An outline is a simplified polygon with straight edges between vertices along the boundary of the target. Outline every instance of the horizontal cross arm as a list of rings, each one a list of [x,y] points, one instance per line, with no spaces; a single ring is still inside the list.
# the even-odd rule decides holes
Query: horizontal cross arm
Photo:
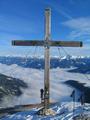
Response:
[[[13,40],[12,43],[12,45],[17,46],[47,46],[45,45],[49,46],[47,45],[54,47],[52,46],[57,46],[61,47],[59,46],[66,47],[82,47],[82,42],[76,41],[53,41],[45,42],[47,41],[42,41],[38,40],[40,41],[34,40],[35,41],[29,40]]]
[[[69,47],[82,47],[83,45],[83,43],[78,41],[52,41],[51,43],[50,41],[50,46],[56,46]]]
[[[35,41],[29,40],[13,40],[12,43],[12,45],[17,46],[43,46],[44,45],[44,41],[40,41],[34,40]]]

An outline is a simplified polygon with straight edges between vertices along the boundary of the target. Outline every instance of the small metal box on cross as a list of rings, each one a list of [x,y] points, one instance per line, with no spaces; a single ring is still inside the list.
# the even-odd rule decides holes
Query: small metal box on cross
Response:
[[[49,77],[50,63],[50,59],[49,52],[50,46],[56,46],[61,47],[59,46],[68,47],[82,47],[82,42],[76,41],[58,41],[60,40],[56,41],[51,41],[50,36],[51,38],[51,9],[50,8],[46,9],[45,10],[45,39],[43,40],[38,40],[40,41],[36,40],[31,41],[33,40],[14,40],[12,41],[12,45],[17,46],[44,46],[45,50],[45,54],[44,55],[45,59],[45,63],[44,78],[44,110],[47,110],[49,108],[50,100],[50,81]]]

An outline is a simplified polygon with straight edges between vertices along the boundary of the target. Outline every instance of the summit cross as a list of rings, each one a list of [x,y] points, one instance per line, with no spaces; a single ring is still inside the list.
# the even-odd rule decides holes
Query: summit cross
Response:
[[[44,76],[44,108],[45,112],[49,107],[50,103],[50,79],[49,75],[50,77],[50,71],[49,73],[50,69],[50,57],[49,53],[50,49],[50,45],[52,47],[56,46],[59,47],[63,46],[64,47],[82,47],[82,42],[80,41],[62,41],[56,40],[58,41],[54,40],[56,41],[51,41],[51,10],[52,9],[49,8],[45,9],[45,39],[43,40],[32,40],[34,41],[30,40],[14,40],[12,41],[12,45],[17,46],[44,46],[45,50],[44,56],[45,60]]]

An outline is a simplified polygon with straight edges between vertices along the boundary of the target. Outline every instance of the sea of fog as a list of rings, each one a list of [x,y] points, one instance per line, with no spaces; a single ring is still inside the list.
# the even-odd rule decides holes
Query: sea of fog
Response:
[[[23,93],[21,96],[16,97],[14,96],[8,99],[6,98],[8,97],[3,98],[3,100],[2,105],[6,106],[15,105],[25,104],[34,103],[39,103],[40,101],[40,89],[43,88],[44,88],[44,71],[45,70],[41,69],[25,68],[17,65],[15,64],[10,65],[2,64],[0,62],[0,73],[11,77],[18,78],[26,83],[27,83],[28,86],[27,89],[21,89]],[[72,98],[70,96],[74,88],[69,86],[70,85],[65,84],[65,81],[72,80],[78,81],[78,82],[82,83],[86,83],[85,86],[90,86],[90,81],[86,79],[86,78],[83,74],[77,73],[72,73],[68,72],[68,69],[61,69],[57,67],[50,70],[50,93],[51,101],[57,101],[61,102],[68,101],[72,101]],[[89,76],[90,78],[90,75],[88,75]]]

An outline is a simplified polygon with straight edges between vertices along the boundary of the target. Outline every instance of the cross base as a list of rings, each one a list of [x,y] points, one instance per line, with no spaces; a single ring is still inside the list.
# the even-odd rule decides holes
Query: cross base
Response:
[[[41,108],[38,112],[37,114],[43,116],[48,116],[52,115],[52,116],[56,115],[56,112],[53,110],[49,108],[50,109]]]

